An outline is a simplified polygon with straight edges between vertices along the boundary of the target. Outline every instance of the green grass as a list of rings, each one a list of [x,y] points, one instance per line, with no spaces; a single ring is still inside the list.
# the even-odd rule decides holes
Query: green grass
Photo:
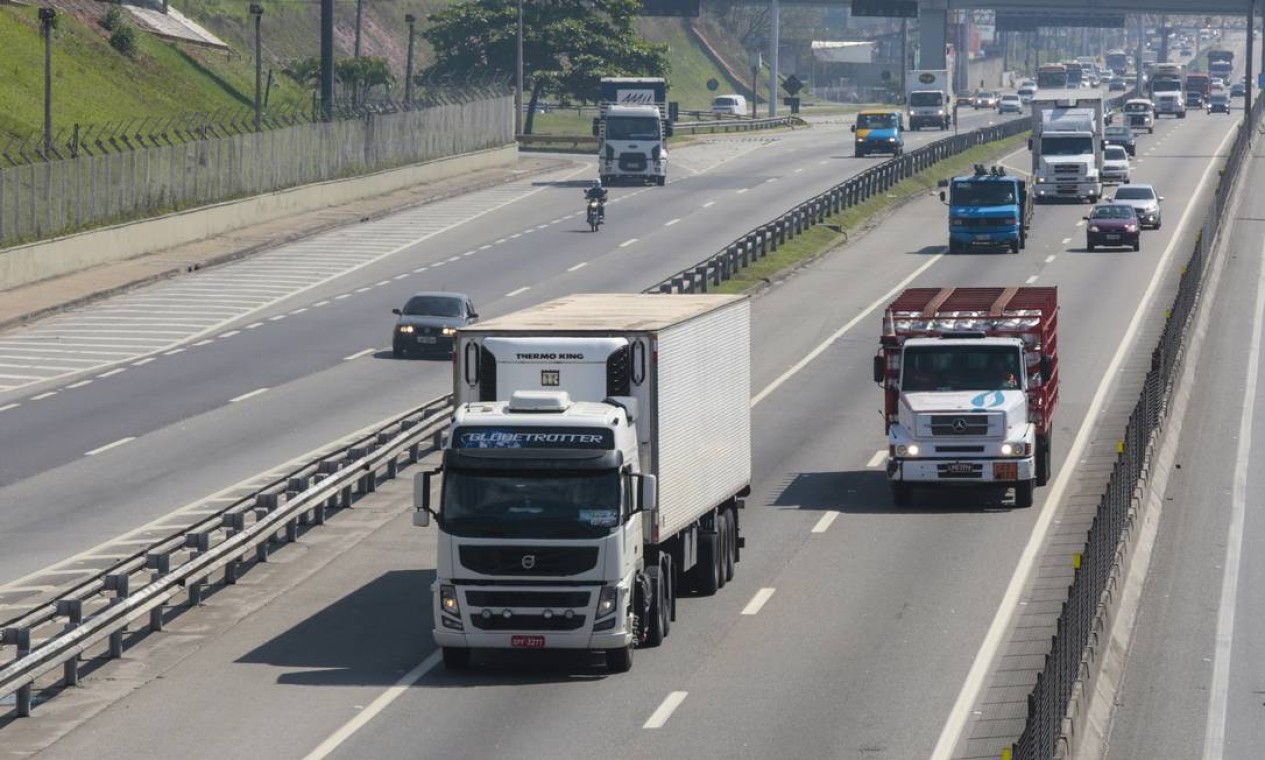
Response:
[[[709,110],[714,95],[735,91],[735,85],[686,31],[684,19],[646,19],[641,22],[640,27],[647,38],[658,43],[666,43],[669,47],[668,57],[670,62],[669,97],[680,104],[682,110]],[[707,89],[706,84],[710,79],[716,79],[719,85],[715,92]]]
[[[928,169],[900,182],[885,194],[870,199],[854,207],[828,217],[824,224],[815,225],[780,247],[777,251],[741,270],[731,279],[711,288],[708,292],[731,294],[740,293],[765,284],[777,276],[846,242],[847,236],[831,227],[855,230],[877,220],[886,212],[916,197],[936,188],[938,180],[967,172],[976,164],[993,162],[1025,144],[1027,137],[1026,133],[972,149],[938,163]],[[943,230],[947,240],[947,216]]]

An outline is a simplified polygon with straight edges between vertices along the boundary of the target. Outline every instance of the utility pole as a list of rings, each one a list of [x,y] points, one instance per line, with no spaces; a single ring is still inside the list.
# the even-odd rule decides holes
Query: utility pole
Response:
[[[1255,128],[1251,121],[1253,88],[1254,84],[1251,74],[1253,69],[1254,53],[1255,3],[1249,6],[1246,18],[1246,32],[1247,36],[1246,47],[1246,63],[1245,67],[1246,79],[1244,90],[1245,97],[1244,101],[1246,129]]]
[[[362,27],[363,5],[363,0],[356,0],[356,16],[354,36],[354,57],[357,61],[361,58],[362,44]]]
[[[774,118],[777,114],[777,105],[779,86],[778,80],[779,70],[780,24],[780,13],[779,0],[771,0],[771,54],[769,100],[769,116]]]
[[[255,40],[255,87],[254,110],[254,128],[256,132],[261,131],[262,119],[262,69],[261,46],[261,20],[264,10],[261,4],[251,3],[249,7],[249,13],[254,18]]]
[[[751,105],[751,119],[756,118],[757,112],[758,88],[758,75],[762,62],[760,54],[758,50],[753,57],[752,62],[752,68],[751,87],[753,95]]]
[[[334,42],[334,0],[321,0],[321,120],[326,121],[331,121],[333,117]]]
[[[405,107],[412,109],[414,80],[413,73],[415,45],[415,25],[416,19],[413,14],[406,14],[405,19],[408,29],[408,41],[406,71],[405,96]]]
[[[44,42],[44,122],[43,149],[45,161],[51,160],[53,139],[52,132],[52,31],[56,16],[56,10],[51,7],[44,7],[39,9],[38,15],[41,25]]]
[[[901,44],[900,48],[901,52],[900,75],[900,90],[899,95],[903,104],[908,91],[906,78],[909,65],[907,41],[908,43],[908,18],[901,17]]]
[[[517,27],[516,60],[515,113],[515,136],[521,135],[523,131],[524,79],[524,21],[523,0],[517,0]]]

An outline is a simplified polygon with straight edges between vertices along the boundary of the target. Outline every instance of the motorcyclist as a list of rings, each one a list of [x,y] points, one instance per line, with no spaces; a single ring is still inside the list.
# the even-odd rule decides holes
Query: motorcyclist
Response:
[[[594,181],[585,194],[586,200],[594,200],[598,201],[598,210],[599,220],[604,221],[604,207],[608,194],[607,190],[602,184],[600,179]]]

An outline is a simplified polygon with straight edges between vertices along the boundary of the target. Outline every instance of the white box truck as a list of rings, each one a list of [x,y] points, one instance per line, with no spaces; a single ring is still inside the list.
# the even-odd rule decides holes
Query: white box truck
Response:
[[[908,110],[909,130],[916,131],[925,126],[946,130],[950,127],[952,119],[948,70],[909,70],[906,77],[906,103]]]
[[[611,671],[627,671],[635,648],[658,645],[669,632],[679,587],[712,594],[732,577],[740,551],[739,510],[750,491],[751,464],[749,303],[744,296],[591,294],[568,296],[459,330],[454,357],[454,415],[439,470],[421,473],[415,480],[415,524],[437,523],[439,541],[434,596],[434,636],[448,669],[466,668],[472,649],[578,649],[604,652]],[[442,470],[438,507],[432,508],[432,477]]]
[[[599,175],[606,186],[623,180],[661,185],[666,184],[668,161],[668,138],[674,133],[666,99],[667,83],[663,77],[603,77],[600,81],[600,111],[592,126],[593,135],[598,138]]]
[[[1102,196],[1103,132],[1104,118],[1102,95],[1084,90],[1040,91],[1032,104],[1033,131],[1029,143],[1032,159],[1033,188],[1036,201],[1066,198],[1096,203]]]

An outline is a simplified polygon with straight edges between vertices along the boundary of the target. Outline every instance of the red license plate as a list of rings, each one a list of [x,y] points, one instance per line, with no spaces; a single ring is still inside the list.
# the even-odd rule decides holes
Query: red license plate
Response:
[[[1007,463],[994,463],[993,468],[993,474],[994,480],[1003,480],[1012,481],[1018,479],[1018,463],[1012,462]]]
[[[511,637],[511,646],[517,648],[544,648],[546,644],[546,640],[544,636],[532,635],[515,635]]]

